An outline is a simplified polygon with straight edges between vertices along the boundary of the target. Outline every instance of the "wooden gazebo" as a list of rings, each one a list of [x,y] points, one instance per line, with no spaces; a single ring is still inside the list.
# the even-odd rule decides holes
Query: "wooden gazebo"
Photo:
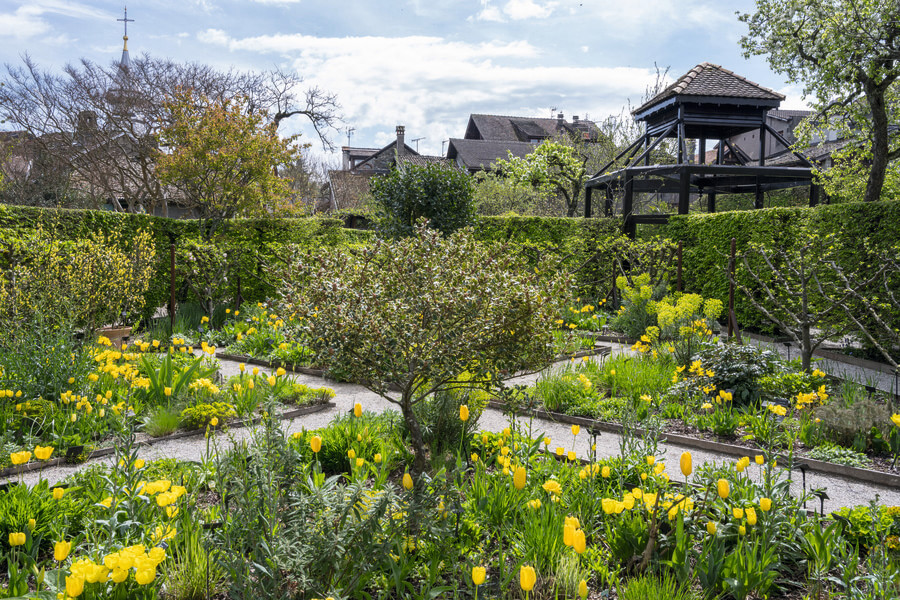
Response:
[[[678,214],[688,214],[691,194],[706,194],[708,212],[715,212],[717,194],[754,193],[756,208],[762,208],[765,191],[810,185],[810,206],[818,202],[819,189],[813,182],[812,164],[796,151],[804,167],[766,166],[766,137],[770,135],[788,150],[791,144],[767,123],[767,111],[778,108],[784,96],[711,63],[701,63],[632,113],[636,121],[645,122],[644,135],[588,180],[585,185],[585,217],[592,217],[592,193],[594,189],[604,191],[606,216],[613,216],[614,199],[621,198],[625,232],[633,238],[638,223],[662,224],[668,221],[669,213],[636,214],[635,195],[653,193],[677,195]],[[758,130],[759,161],[749,161],[745,152],[731,144],[728,138]],[[650,164],[652,155],[662,141],[675,137],[677,149],[670,158],[675,160],[674,164]],[[716,161],[708,165],[705,161],[707,140],[719,140]],[[698,141],[698,162],[692,162],[687,142],[690,138]],[[624,160],[624,166],[612,171],[607,170]],[[726,152],[733,163],[726,165]]]

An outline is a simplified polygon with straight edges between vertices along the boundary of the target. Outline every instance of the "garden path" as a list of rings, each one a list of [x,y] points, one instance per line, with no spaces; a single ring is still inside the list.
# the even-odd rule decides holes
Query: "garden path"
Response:
[[[338,414],[350,412],[357,401],[368,411],[396,410],[397,406],[356,384],[334,382],[307,375],[297,375],[297,381],[313,386],[328,386],[335,390],[334,406],[329,409],[281,422],[287,433],[324,427]],[[829,499],[824,502],[825,511],[833,511],[845,506],[864,504],[876,499],[884,505],[900,505],[900,489],[879,486],[826,474],[807,472],[806,481],[807,489],[826,488]],[[552,438],[551,449],[561,446],[575,450],[579,457],[587,458],[591,441],[585,430],[574,439],[569,425],[536,418],[519,417],[519,421],[526,431],[531,428],[535,435],[542,434]],[[141,449],[140,456],[147,460],[174,458],[182,460],[200,460],[206,452],[207,439],[198,436],[161,442]],[[677,466],[682,452],[690,450],[695,466],[707,462],[734,463],[734,457],[703,450],[660,442],[656,457],[669,465],[667,471],[673,479],[682,479]],[[34,486],[42,477],[52,484],[91,464],[112,463],[114,457],[108,456],[79,465],[62,465],[39,472],[30,472],[11,478]],[[509,417],[500,411],[488,408],[482,414],[479,423],[480,429],[498,432],[509,426]],[[621,436],[613,433],[603,433],[597,440],[597,457],[619,455]],[[249,439],[252,429],[234,428],[215,434],[215,444],[220,448]],[[238,373],[238,363],[220,359],[222,375],[227,378]],[[799,472],[795,472],[792,487],[796,495],[802,491]],[[540,376],[532,374],[515,379],[510,383],[530,383]],[[752,477],[759,475],[758,467],[753,463],[749,468]],[[614,345],[614,352],[628,352],[626,346]],[[811,501],[808,506],[819,510],[818,501]]]

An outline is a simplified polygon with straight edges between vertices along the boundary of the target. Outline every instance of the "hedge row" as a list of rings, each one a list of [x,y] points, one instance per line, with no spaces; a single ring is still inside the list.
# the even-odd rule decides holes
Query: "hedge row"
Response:
[[[663,235],[683,243],[683,276],[686,290],[727,301],[728,295],[728,279],[726,271],[731,239],[735,239],[738,254],[751,243],[759,243],[774,248],[787,248],[804,232],[821,235],[836,234],[841,241],[840,264],[846,270],[857,273],[867,268],[869,262],[863,245],[865,239],[877,251],[888,251],[900,241],[900,202],[834,204],[811,208],[778,208],[705,214],[673,216],[663,230]],[[740,325],[768,330],[771,326],[738,291],[735,311]]]
[[[148,316],[158,307],[167,304],[170,293],[170,246],[189,239],[201,240],[198,221],[169,219],[145,215],[86,210],[52,209],[0,205],[0,228],[22,232],[40,229],[61,239],[77,239],[95,235],[108,235],[118,231],[125,241],[138,231],[149,229],[155,242],[158,265],[146,297]],[[276,259],[281,247],[286,244],[298,244],[306,246],[332,246],[363,241],[370,236],[369,232],[344,229],[339,219],[297,218],[293,219],[239,219],[223,223],[215,233],[215,243],[232,249],[241,257],[237,269],[229,274],[229,285],[235,288],[239,277],[242,283],[242,294],[245,300],[262,299],[271,291],[255,276],[263,263]],[[177,282],[179,301],[187,298],[184,286]],[[228,294],[234,296],[237,289],[230,289]]]

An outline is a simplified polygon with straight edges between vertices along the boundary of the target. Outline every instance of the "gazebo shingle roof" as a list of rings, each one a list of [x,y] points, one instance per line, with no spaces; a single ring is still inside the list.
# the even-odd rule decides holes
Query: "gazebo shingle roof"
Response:
[[[691,96],[744,98],[762,100],[784,100],[785,96],[736,74],[729,70],[715,64],[705,62],[696,66],[656,96],[635,110],[631,113],[637,115],[670,98],[677,96]]]

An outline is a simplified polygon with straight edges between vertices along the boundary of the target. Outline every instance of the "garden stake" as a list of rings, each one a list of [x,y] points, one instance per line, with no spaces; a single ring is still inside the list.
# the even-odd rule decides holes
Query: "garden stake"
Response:
[[[729,274],[729,288],[728,311],[728,338],[730,339],[734,334],[735,327],[734,310],[734,287],[735,267],[736,245],[736,240],[733,236],[731,239],[731,250],[728,268]]]
[[[683,292],[682,284],[683,250],[682,241],[679,241],[677,251],[677,292]]]
[[[804,509],[806,506],[806,484],[805,479],[806,471],[809,467],[805,463],[801,463],[795,466],[801,471],[804,502],[803,503]]]
[[[174,333],[175,307],[175,245],[173,242],[170,246],[170,304],[169,308],[170,324],[170,338]]]

